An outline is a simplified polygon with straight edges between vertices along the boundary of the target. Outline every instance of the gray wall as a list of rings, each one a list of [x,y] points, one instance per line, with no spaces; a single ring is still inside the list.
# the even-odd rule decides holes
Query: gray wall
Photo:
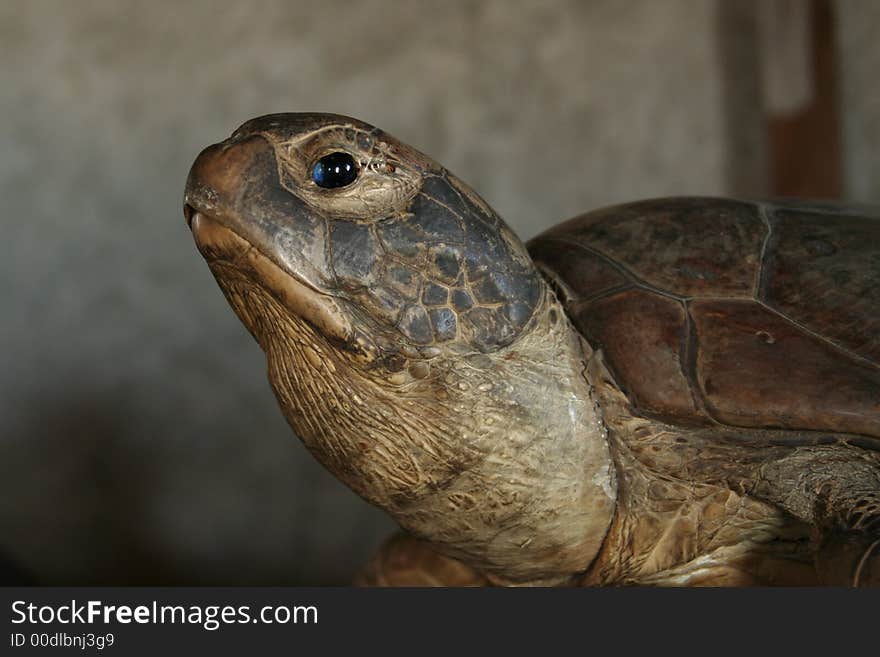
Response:
[[[838,0],[839,16],[838,31],[843,71],[841,95],[844,109],[843,132],[846,196],[859,201],[874,203],[880,202],[880,83],[880,3],[861,0]]]
[[[338,483],[311,459],[283,422],[265,378],[263,356],[233,315],[193,246],[181,214],[181,191],[190,162],[203,146],[223,138],[248,117],[275,111],[330,111],[362,117],[436,157],[482,193],[523,237],[588,208],[650,195],[728,192],[731,140],[720,75],[717,3],[707,0],[567,2],[131,2],[7,0],[0,4],[0,192],[3,239],[0,243],[0,340],[0,550],[43,583],[345,583],[393,525]],[[871,187],[857,181],[853,187],[861,196],[879,195],[875,176]],[[859,69],[866,85],[876,66]]]

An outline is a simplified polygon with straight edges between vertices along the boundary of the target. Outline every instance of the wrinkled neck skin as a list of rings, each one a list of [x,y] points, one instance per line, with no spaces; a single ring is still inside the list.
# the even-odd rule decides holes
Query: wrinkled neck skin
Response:
[[[365,499],[387,510],[408,532],[432,542],[438,549],[483,571],[500,583],[560,584],[587,568],[601,547],[615,507],[616,481],[604,428],[584,373],[582,344],[550,290],[523,335],[508,346],[493,353],[443,351],[429,359],[416,355],[391,371],[331,343],[301,318],[287,312],[271,295],[227,273],[217,277],[227,297],[267,353],[270,380],[285,416],[307,447],[327,468]]]

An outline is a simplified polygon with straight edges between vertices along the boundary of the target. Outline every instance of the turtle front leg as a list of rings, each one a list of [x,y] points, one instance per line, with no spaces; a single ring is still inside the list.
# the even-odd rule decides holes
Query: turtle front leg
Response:
[[[489,582],[483,575],[458,560],[442,555],[430,547],[428,543],[415,538],[402,531],[391,536],[381,547],[356,578],[354,583],[358,586],[366,586],[437,587],[441,586],[454,587],[488,586]]]
[[[821,581],[826,584],[838,586],[871,587],[880,587],[880,533],[874,538],[856,535],[850,532],[840,532],[824,538],[817,553],[816,568]]]
[[[827,478],[817,487],[814,515],[819,533],[816,554],[816,569],[822,583],[839,586],[880,586],[880,468],[868,468],[861,472],[855,471],[860,475],[855,486],[842,485],[836,480]]]
[[[829,514],[829,518],[837,521],[822,534],[817,551],[816,566],[819,577],[826,584],[842,586],[873,586],[880,587],[880,491],[867,491],[864,495],[858,496],[848,507],[845,513]]]
[[[765,464],[753,492],[757,496],[773,503],[813,526],[814,567],[821,583],[838,586],[880,586],[880,454],[858,448],[836,446],[798,448],[787,457]]]

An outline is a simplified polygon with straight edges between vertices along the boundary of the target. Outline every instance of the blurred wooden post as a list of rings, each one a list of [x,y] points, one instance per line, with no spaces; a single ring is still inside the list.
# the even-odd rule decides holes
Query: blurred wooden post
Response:
[[[766,128],[769,189],[770,195],[822,198],[839,198],[842,190],[842,163],[838,86],[838,60],[832,4],[830,0],[761,0],[757,5],[760,75]]]

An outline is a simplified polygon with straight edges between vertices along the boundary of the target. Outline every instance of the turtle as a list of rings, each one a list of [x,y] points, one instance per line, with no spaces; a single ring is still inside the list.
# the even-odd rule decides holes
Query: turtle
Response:
[[[567,220],[524,242],[474,190],[433,159],[368,123],[336,114],[282,113],[254,118],[197,156],[185,184],[184,213],[195,242],[229,303],[266,354],[269,381],[287,422],[319,462],[360,496],[389,513],[401,528],[361,570],[356,583],[368,585],[605,586],[878,585],[880,577],[880,214],[873,208],[821,201],[672,197],[615,205]]]

